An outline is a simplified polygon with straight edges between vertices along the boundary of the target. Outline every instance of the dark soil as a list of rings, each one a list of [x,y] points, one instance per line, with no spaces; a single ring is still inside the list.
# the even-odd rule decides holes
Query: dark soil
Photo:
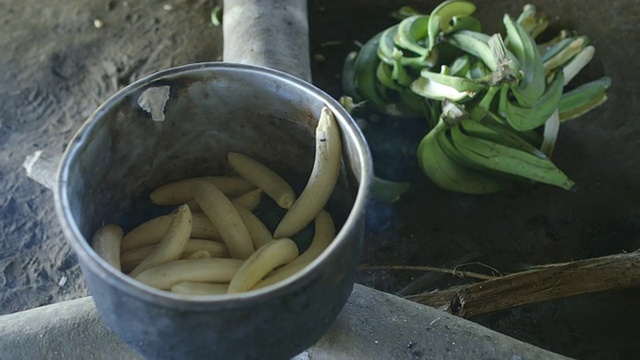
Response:
[[[392,179],[412,181],[412,190],[396,204],[372,201],[367,217],[368,230],[362,263],[449,266],[464,257],[506,273],[520,270],[529,265],[568,261],[640,249],[640,167],[637,161],[640,151],[639,114],[640,54],[640,8],[635,0],[611,2],[535,0],[534,5],[551,15],[553,32],[567,27],[589,36],[598,51],[593,61],[576,82],[594,79],[605,74],[614,80],[608,103],[578,120],[563,125],[554,161],[579,185],[577,191],[569,192],[546,186],[523,188],[495,195],[478,197],[453,194],[434,187],[417,169],[413,153],[426,128],[420,119],[385,124],[387,137],[370,140],[378,173]],[[54,0],[49,2],[0,0],[0,50],[0,190],[0,288],[0,315],[87,295],[77,261],[63,237],[55,215],[51,193],[25,176],[21,164],[26,156],[40,149],[61,150],[84,120],[108,97],[131,82],[159,70],[188,63],[221,60],[221,29],[211,26],[210,13],[216,1],[124,1]],[[495,330],[569,356],[586,359],[631,359],[639,352],[640,288],[577,297],[517,308],[472,319]],[[314,1],[309,1],[312,56],[313,82],[335,97],[341,96],[340,72],[344,56],[376,33],[395,22],[387,13],[405,4],[427,12],[438,2],[398,1]],[[380,270],[359,272],[359,282],[389,292],[399,292],[422,273]],[[524,1],[478,1],[478,17],[491,26],[485,31],[500,31],[503,13],[518,14]],[[444,276],[430,283],[428,291],[467,281]],[[487,271],[476,265],[464,269]]]

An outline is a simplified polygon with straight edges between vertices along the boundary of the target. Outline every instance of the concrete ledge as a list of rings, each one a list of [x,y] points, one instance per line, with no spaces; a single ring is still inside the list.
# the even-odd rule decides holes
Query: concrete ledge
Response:
[[[142,359],[118,339],[114,333],[104,326],[91,297],[85,297],[12,314],[0,316],[0,359],[85,359],[90,360],[105,359]]]
[[[546,359],[550,360],[566,358],[490,330],[479,325],[432,308],[411,302],[392,295],[356,284],[349,301],[327,334],[314,346],[296,358],[313,360],[370,359]],[[104,326],[90,296],[8,315],[0,316],[0,359],[141,359]]]

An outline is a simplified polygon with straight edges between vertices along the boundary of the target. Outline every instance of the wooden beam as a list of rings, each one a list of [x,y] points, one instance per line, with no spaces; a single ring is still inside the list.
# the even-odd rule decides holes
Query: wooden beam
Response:
[[[524,271],[489,280],[429,293],[407,296],[405,297],[410,300],[437,308],[462,317],[467,318],[528,304],[564,298],[572,296],[609,290],[640,287],[640,251],[632,252],[570,262],[537,266]]]

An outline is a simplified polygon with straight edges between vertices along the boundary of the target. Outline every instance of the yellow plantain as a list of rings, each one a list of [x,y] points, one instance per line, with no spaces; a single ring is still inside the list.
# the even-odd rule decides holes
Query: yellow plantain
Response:
[[[295,268],[299,268],[299,264],[308,264],[320,255],[329,245],[335,237],[336,233],[335,226],[330,214],[323,210],[318,215],[315,219],[315,233],[309,248],[303,253],[291,262],[273,271],[268,277],[275,276],[279,276],[280,273],[292,273],[290,269]]]
[[[130,276],[135,277],[148,268],[180,258],[188,241],[191,232],[192,216],[189,207],[185,205],[181,205],[173,216],[166,233],[155,249],[139,264],[131,271]]]
[[[194,213],[202,213],[203,211],[195,200],[196,199],[193,199],[188,201],[184,204],[187,205],[189,207],[193,214]]]
[[[241,194],[256,188],[244,179],[236,176],[206,176],[186,179],[177,181],[163,185],[157,188],[150,194],[150,198],[153,203],[157,205],[176,205],[186,203],[194,198],[189,190],[189,187],[193,182],[204,181],[212,183],[228,196],[235,196]]]
[[[245,155],[232,152],[228,154],[228,162],[238,174],[248,181],[261,189],[281,207],[287,209],[291,207],[295,200],[295,194],[292,188],[283,178],[263,164]]]
[[[241,206],[250,211],[253,211],[259,204],[261,200],[262,194],[262,189],[254,189],[233,199],[232,201],[233,203]],[[190,208],[192,212],[202,213],[202,210],[195,199],[186,202],[186,205]]]
[[[298,272],[305,268],[311,262],[310,261],[306,262],[300,262],[292,266],[288,266],[289,264],[277,269],[270,273],[262,280],[257,283],[251,290],[256,290],[276,283],[288,278]]]
[[[171,214],[154,218],[141,224],[125,235],[122,240],[121,251],[123,252],[158,243],[167,231],[172,218]],[[192,213],[192,226],[190,238],[206,239],[211,240],[216,239],[220,239],[220,234],[205,214],[197,213]]]
[[[182,259],[189,257],[194,253],[200,250],[204,250],[210,253],[212,257],[229,257],[228,247],[223,243],[215,241],[200,239],[189,239],[185,247],[181,256]],[[123,252],[120,257],[123,272],[129,272],[134,268],[158,246],[157,244],[151,245]]]
[[[272,234],[263,222],[255,215],[248,210],[241,206],[234,204],[235,208],[242,219],[251,237],[255,249],[257,249],[268,242],[273,240]]]
[[[185,257],[188,259],[197,259],[208,258],[212,258],[212,257],[211,253],[206,250],[198,250]]]
[[[111,224],[107,224],[97,230],[92,239],[91,245],[98,255],[119,271],[121,270],[120,259],[120,248],[123,235],[123,230],[117,225]]]
[[[293,240],[286,238],[271,241],[260,248],[246,260],[231,280],[229,286],[228,293],[236,293],[248,291],[253,287],[266,275],[276,268],[290,262],[298,256],[298,249],[296,244]]]
[[[262,189],[255,189],[239,196],[235,198],[232,202],[235,204],[240,206],[252,212],[260,203],[262,198],[262,193],[263,193]]]
[[[231,202],[214,184],[201,181],[199,182],[194,182],[190,187],[195,199],[203,210],[206,215],[218,230],[221,237],[228,247],[231,257],[237,259],[247,259],[254,251],[254,246],[252,242],[251,237],[242,219],[238,213],[235,206]]]
[[[324,106],[316,130],[316,149],[314,165],[309,180],[300,196],[282,219],[274,232],[274,238],[280,238],[292,236],[310,223],[324,207],[333,192],[340,172],[342,144],[340,131],[332,112],[329,108]]]
[[[170,289],[174,284],[184,281],[223,283],[228,283],[234,276],[243,264],[243,260],[220,258],[206,258],[204,259],[191,259],[171,261],[148,269],[139,274],[135,279],[150,286],[160,289]]]

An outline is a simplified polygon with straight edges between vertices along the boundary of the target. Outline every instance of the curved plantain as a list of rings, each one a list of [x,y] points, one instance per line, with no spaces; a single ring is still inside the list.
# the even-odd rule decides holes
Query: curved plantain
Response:
[[[296,198],[294,191],[288,183],[274,171],[258,161],[250,157],[240,153],[230,152],[227,156],[230,165],[240,176],[259,188],[276,202],[281,207],[287,209],[291,207]]]
[[[123,229],[117,225],[111,224],[106,224],[99,228],[95,233],[92,239],[91,245],[92,247],[100,257],[119,271],[121,270],[120,250],[123,237]]]
[[[135,277],[145,270],[160,264],[179,259],[182,254],[190,236],[192,224],[192,215],[189,207],[185,205],[181,205],[176,213],[171,217],[173,217],[163,238],[147,257],[140,262],[129,274],[131,277]]]
[[[157,205],[177,205],[185,203],[193,199],[193,197],[189,190],[189,186],[193,183],[199,181],[204,181],[214,183],[224,194],[232,196],[241,194],[256,188],[256,187],[244,179],[236,176],[206,176],[202,177],[191,178],[177,181],[160,186],[150,193],[150,198],[153,203]]]
[[[529,107],[521,106],[509,98],[507,87],[503,88],[500,95],[500,104],[501,114],[514,129],[518,131],[526,131],[531,130],[543,125],[545,121],[549,118],[558,107],[562,94],[564,84],[564,80],[562,72],[558,71],[552,83],[549,85],[544,93],[535,104]]]
[[[475,12],[476,8],[475,4],[469,1],[463,0],[449,0],[441,3],[433,9],[429,16],[427,28],[428,30],[429,48],[430,50],[434,48],[436,44],[436,39],[440,36],[441,32],[450,27],[452,19],[455,18],[467,17]]]
[[[461,165],[453,160],[443,151],[438,142],[438,137],[444,136],[446,128],[447,128],[443,121],[439,121],[437,125],[423,138],[418,147],[418,159],[420,167],[430,180],[440,188],[451,191],[469,194],[483,194],[494,193],[509,188],[510,184],[473,169]]]
[[[429,16],[425,15],[415,15],[400,21],[398,28],[394,35],[394,43],[399,47],[410,51],[414,53],[425,57],[429,55],[430,51],[425,42],[428,36],[428,32]]]
[[[239,259],[247,259],[254,251],[254,246],[250,235],[247,228],[237,210],[238,205],[234,205],[214,184],[203,182],[199,182],[193,184],[190,188],[196,200],[208,218],[218,230],[222,239],[226,244],[232,258]]]
[[[329,108],[323,107],[316,129],[315,140],[316,148],[314,165],[308,181],[300,196],[283,217],[273,234],[273,238],[290,237],[308,225],[325,206],[335,187],[339,175],[341,164],[342,141],[339,126],[336,121],[333,114]]]
[[[298,256],[298,250],[297,246],[293,240],[286,238],[273,240],[261,247],[245,261],[231,280],[229,284],[228,293],[236,293],[248,291],[252,288],[269,273],[277,267],[288,264]]]
[[[575,184],[545,156],[540,151],[532,152],[528,152],[513,148],[491,141],[474,137],[464,133],[459,127],[452,127],[451,132],[453,143],[463,156],[477,165],[492,170],[518,176],[532,180],[560,187],[567,190],[572,189]]]
[[[173,215],[170,214],[157,217],[149,220],[139,225],[124,236],[121,243],[121,251],[127,251],[145,246],[154,244],[159,242],[167,231]],[[192,213],[192,227],[190,237],[210,240],[215,239],[219,239],[220,235],[218,231],[205,214],[199,213]]]
[[[229,255],[228,248],[224,243],[216,241],[201,239],[189,239],[180,258],[184,259],[201,250],[207,251],[212,257],[228,257]],[[153,251],[158,245],[154,244],[123,252],[120,256],[122,268],[122,271],[128,273]]]
[[[172,261],[152,267],[140,273],[135,279],[150,286],[160,289],[169,289],[174,285],[183,281],[221,283],[227,283],[232,280],[243,264],[243,260],[222,258],[204,258],[202,259],[189,259]]]
[[[310,245],[305,251],[289,263],[273,271],[269,276],[275,276],[281,272],[290,272],[291,268],[297,267],[303,264],[308,264],[320,255],[330,244],[336,236],[336,231],[335,226],[330,214],[324,210],[319,213],[315,219],[315,231],[314,236]]]
[[[606,91],[611,85],[611,78],[606,77],[601,78],[584,84],[574,89],[563,94],[558,105],[559,115],[561,122],[574,119],[597,107],[607,101],[608,96]]]
[[[518,22],[514,21],[509,15],[505,15],[503,19],[507,34],[508,48],[514,55],[519,62],[524,74],[517,84],[512,84],[511,88],[519,104],[523,106],[533,106],[544,93],[546,85],[544,65],[535,41]]]

